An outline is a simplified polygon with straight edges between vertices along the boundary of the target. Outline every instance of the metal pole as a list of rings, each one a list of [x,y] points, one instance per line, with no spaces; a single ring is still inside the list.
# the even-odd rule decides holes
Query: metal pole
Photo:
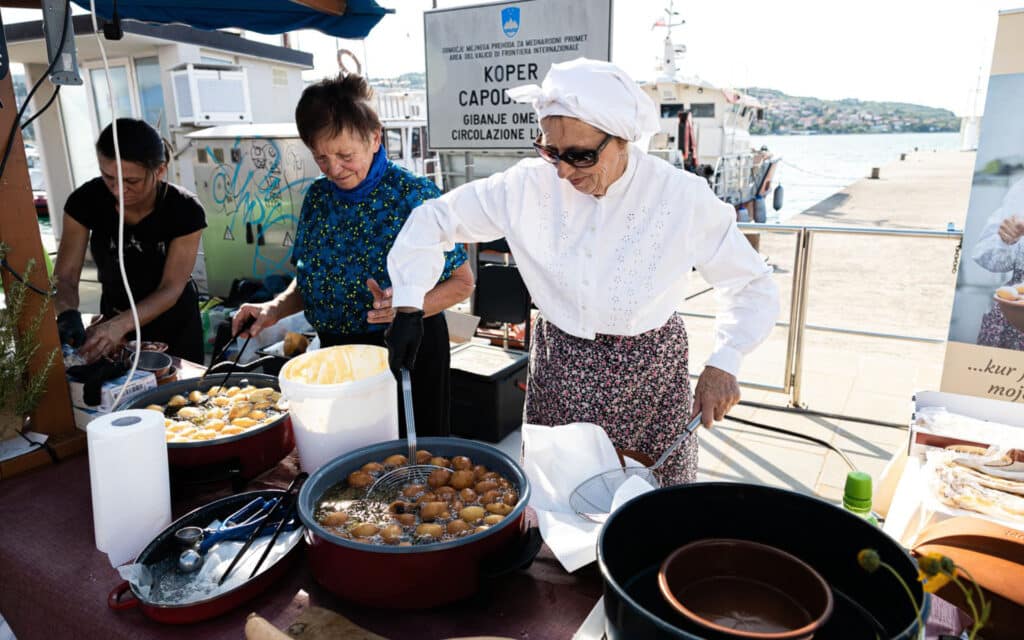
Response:
[[[793,382],[791,396],[791,402],[794,407],[800,407],[800,398],[802,383],[802,374],[804,339],[804,326],[806,322],[806,316],[809,282],[813,232],[805,231],[803,241],[803,251],[804,255],[802,263],[801,290],[799,305],[799,312],[797,316],[796,338],[794,356]]]
[[[793,265],[794,265],[791,287],[791,293],[789,325],[787,333],[787,343],[784,378],[784,393],[790,393],[792,386],[794,353],[797,334],[799,328],[797,315],[800,302],[802,288],[801,279],[802,271],[801,266],[803,258],[803,239],[804,231],[799,231],[796,236]]]

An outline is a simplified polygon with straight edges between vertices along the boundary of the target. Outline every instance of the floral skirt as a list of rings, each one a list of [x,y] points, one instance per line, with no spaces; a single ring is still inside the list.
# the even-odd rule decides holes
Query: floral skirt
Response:
[[[990,310],[983,315],[977,341],[979,345],[1024,351],[1024,333],[1009,324],[998,303],[992,301]],[[1010,285],[1024,281],[1024,265],[1015,268],[1011,278],[1006,284]]]
[[[572,336],[540,317],[536,321],[532,342],[524,420],[530,424],[555,426],[577,422],[587,422],[603,426],[617,449],[638,452],[656,460],[690,421],[691,395],[688,371],[688,343],[682,315],[674,314],[662,327],[637,336],[598,335],[592,340]],[[698,459],[698,439],[695,433],[667,460],[659,475],[663,485],[693,482],[696,478]]]

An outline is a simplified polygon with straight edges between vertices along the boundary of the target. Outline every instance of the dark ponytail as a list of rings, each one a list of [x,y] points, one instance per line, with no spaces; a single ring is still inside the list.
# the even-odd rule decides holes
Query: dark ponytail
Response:
[[[118,118],[117,123],[119,150],[122,160],[136,163],[151,171],[158,169],[161,165],[169,161],[169,149],[157,131],[145,121],[126,118]],[[113,127],[109,124],[101,133],[96,144],[96,149],[98,153],[111,160],[115,159]]]

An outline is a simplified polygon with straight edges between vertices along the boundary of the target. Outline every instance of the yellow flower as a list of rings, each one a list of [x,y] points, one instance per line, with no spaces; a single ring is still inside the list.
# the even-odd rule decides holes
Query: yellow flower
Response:
[[[926,578],[920,575],[919,579],[923,584],[924,591],[931,593],[935,593],[952,580],[953,580],[953,576],[945,573],[939,573],[939,574]]]

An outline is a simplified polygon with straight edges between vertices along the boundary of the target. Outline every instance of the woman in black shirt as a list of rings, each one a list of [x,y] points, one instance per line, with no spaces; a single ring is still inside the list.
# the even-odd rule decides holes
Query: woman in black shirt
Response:
[[[202,330],[196,288],[191,279],[203,230],[206,226],[205,213],[194,194],[165,181],[169,156],[159,133],[142,120],[118,119],[117,130],[123,177],[125,218],[124,241],[125,270],[138,311],[143,340],[167,342],[170,354],[201,363],[203,358]],[[65,206],[63,230],[55,268],[57,283],[56,309],[62,342],[75,346],[87,362],[115,352],[124,340],[133,338],[133,323],[118,260],[119,213],[117,174],[112,127],[108,125],[102,132],[96,145],[101,176],[82,185],[70,195]],[[87,246],[91,249],[102,288],[99,321],[84,329],[79,311],[78,286]]]

